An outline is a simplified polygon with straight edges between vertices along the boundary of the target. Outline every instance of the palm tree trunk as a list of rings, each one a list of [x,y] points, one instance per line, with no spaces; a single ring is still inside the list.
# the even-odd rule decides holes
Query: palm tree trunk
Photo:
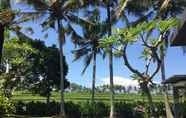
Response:
[[[172,115],[171,109],[169,104],[167,91],[165,85],[163,85],[164,97],[165,102],[164,100],[165,103],[166,113],[167,118],[173,118],[173,113]],[[165,63],[164,56],[164,52],[165,51],[161,50],[160,54],[162,62],[161,67],[161,74],[162,82],[164,82],[166,77],[165,76],[165,65],[164,61]]]
[[[110,77],[110,88],[111,94],[110,98],[111,106],[110,111],[111,109],[110,114],[110,118],[114,118],[115,117],[114,114],[115,109],[114,108],[114,88],[113,75],[113,60],[112,49],[110,49],[109,56],[109,63]]]
[[[4,27],[0,22],[0,62],[1,64],[2,54],[4,41]]]
[[[62,118],[66,118],[65,110],[64,101],[64,64],[63,55],[64,57],[63,50],[63,46],[60,35],[61,31],[60,32],[61,28],[61,24],[59,19],[57,23],[58,23],[58,32],[59,38],[58,36],[59,40],[58,38],[59,43],[60,55],[60,84],[61,96],[60,111],[60,117]]]
[[[115,116],[114,110],[115,112],[114,105],[114,89],[113,85],[114,87],[113,76],[113,57],[112,50],[112,46],[110,46],[109,55],[109,66],[110,80],[110,118],[114,118]],[[109,28],[108,32],[108,36],[111,36],[112,34],[111,18],[110,4],[110,0],[109,1],[107,8],[108,22],[108,30]]]
[[[164,60],[164,56],[163,51],[160,52],[161,56],[161,62],[162,60],[161,69],[161,74],[162,82],[164,82],[166,77],[165,76],[165,69]]]
[[[93,103],[94,103],[95,93],[95,88],[96,74],[96,51],[94,51],[93,58],[93,74],[92,87],[92,100],[91,98],[92,102]]]

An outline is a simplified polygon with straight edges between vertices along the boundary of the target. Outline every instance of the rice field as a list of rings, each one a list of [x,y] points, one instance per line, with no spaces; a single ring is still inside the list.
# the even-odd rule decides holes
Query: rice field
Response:
[[[27,102],[32,101],[41,101],[45,102],[46,101],[46,97],[41,96],[36,94],[34,94],[27,92],[16,91],[15,93],[14,91],[13,97],[11,99],[14,101],[23,101]],[[77,102],[86,101],[90,100],[91,96],[91,93],[83,92],[67,92],[69,93],[65,93],[65,101],[70,101]],[[116,102],[119,101],[133,102],[136,101],[146,101],[146,97],[142,96],[139,94],[115,94],[115,100]],[[108,93],[96,93],[95,96],[95,100],[98,101],[109,102],[110,98],[109,100],[110,94]],[[59,101],[60,99],[60,94],[57,92],[53,92],[50,99],[52,100],[50,101]],[[160,96],[153,96],[153,101],[157,102],[160,101],[164,101],[163,96],[158,95]]]

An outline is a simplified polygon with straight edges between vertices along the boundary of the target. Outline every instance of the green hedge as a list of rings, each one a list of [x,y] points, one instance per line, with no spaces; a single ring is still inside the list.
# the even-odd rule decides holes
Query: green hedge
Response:
[[[109,105],[102,102],[95,102],[93,105],[92,103],[87,101],[88,102],[78,102],[80,103],[66,102],[65,105],[66,114],[67,114],[69,118],[74,118],[75,115],[77,117],[75,118],[86,117],[97,117],[101,118],[104,117],[109,116],[110,107]],[[55,102],[50,102],[52,103],[48,104],[41,102],[30,102],[26,103],[22,102],[17,102],[15,106],[16,106],[16,114],[19,115],[39,116],[53,116],[59,114],[60,107],[59,103]],[[147,103],[139,102],[128,103],[124,102],[117,102],[115,105],[115,110],[118,117],[120,117],[124,116],[127,118],[143,118],[145,113],[144,112],[148,113],[148,105]],[[165,114],[164,103],[158,102],[160,103],[155,103],[156,109],[157,114],[160,116],[165,116]],[[138,111],[137,108],[141,106],[143,109],[143,111]]]
[[[43,102],[22,102],[20,101],[13,104],[10,100],[4,97],[0,96],[0,117],[1,117],[5,114],[25,115],[32,116],[54,116],[59,114],[60,106],[59,102],[54,102],[54,101],[47,104]],[[102,102],[95,102],[93,105],[92,103],[88,101],[83,101],[85,102],[76,102],[78,103],[70,102],[66,102],[65,105],[66,114],[67,114],[69,118],[74,118],[75,115],[77,117],[75,118],[79,118],[86,117],[91,118],[93,117],[100,118],[104,117],[109,116],[110,107],[108,103]],[[130,103],[121,101],[123,102],[116,102],[115,105],[115,111],[118,118],[124,116],[127,118],[144,118],[145,114],[148,118],[149,111],[149,107],[148,103],[144,102],[130,102]],[[154,104],[156,108],[155,111],[158,116],[165,116],[165,107],[163,102],[158,102]],[[183,117],[186,117],[186,101],[185,103],[180,106],[182,106],[180,110],[183,114]]]
[[[50,102],[50,104],[47,104],[43,102],[32,102],[34,101],[26,103],[20,101],[18,102],[17,102],[15,106],[16,106],[16,115],[20,115],[37,116],[53,116],[59,114],[59,112],[60,108],[59,103],[55,102]],[[68,116],[71,117],[72,114],[76,116],[78,117],[76,118],[80,117],[79,105],[75,104],[71,102],[67,102],[66,104],[65,102],[66,109],[65,109]]]

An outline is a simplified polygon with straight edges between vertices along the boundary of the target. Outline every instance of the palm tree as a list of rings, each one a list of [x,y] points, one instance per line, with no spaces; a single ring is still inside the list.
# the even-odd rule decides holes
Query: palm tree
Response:
[[[150,13],[146,15],[145,15],[135,22],[130,24],[125,12],[127,9],[127,11],[136,15],[140,15],[140,17],[143,13],[143,12],[147,11],[147,10],[149,6],[147,5],[152,5],[150,1],[143,0],[143,3],[141,0],[140,2],[138,1],[129,0],[121,1],[120,2],[121,5],[118,5],[118,1],[116,1],[108,0],[106,3],[107,14],[108,32],[108,36],[111,36],[112,34],[112,28],[113,22],[115,22],[119,20],[119,18],[120,18],[125,21],[126,27],[127,27],[132,24],[133,25],[137,24],[137,23],[142,21],[147,20],[148,17]],[[112,45],[110,45],[109,52],[109,64],[110,82],[110,93],[111,91],[110,100],[111,103],[110,108],[110,118],[114,118],[115,116],[114,111],[115,113],[114,102],[114,88],[113,71],[113,58]],[[138,3],[140,4],[136,4],[136,2]],[[115,7],[117,7],[116,8],[112,8]],[[118,7],[115,6],[120,6]]]
[[[106,31],[106,24],[104,23],[100,23],[100,16],[99,11],[97,7],[94,7],[96,8],[92,11],[87,10],[85,14],[88,18],[90,22],[91,21],[95,24],[93,25],[89,25],[83,24],[81,25],[83,29],[83,33],[84,35],[83,40],[80,40],[76,43],[79,45],[79,49],[72,51],[72,54],[73,52],[75,57],[74,61],[78,60],[82,58],[84,58],[84,62],[85,64],[84,68],[82,72],[82,74],[84,74],[86,70],[91,63],[91,60],[93,65],[92,82],[92,91],[91,102],[94,103],[95,91],[96,72],[96,66],[97,54],[102,54],[102,51],[104,53],[101,49],[101,48],[98,47],[99,43],[99,39],[100,39],[105,35]],[[103,56],[104,58],[104,54]]]
[[[10,0],[1,0],[0,3],[0,62],[1,62],[3,46],[4,42],[4,38],[5,28],[12,31],[16,33],[18,37],[21,35],[27,37],[26,35],[25,35],[20,31],[22,27],[19,26],[19,24],[27,21],[32,18],[32,13],[23,13],[17,12],[12,10],[11,5],[11,4]],[[16,16],[17,16],[19,17],[15,19]]]
[[[112,34],[112,28],[113,22],[114,20],[118,20],[119,17],[124,15],[123,12],[126,7],[128,3],[128,0],[124,1],[124,5],[123,3],[120,9],[118,10],[120,11],[114,11],[117,12],[113,14],[113,10],[111,10],[111,6],[112,7],[115,5],[113,4],[117,4],[118,1],[115,2],[117,3],[112,2],[114,1],[108,0],[106,4],[107,4],[106,6],[107,12],[107,16],[108,32],[108,36],[111,36]],[[113,70],[113,58],[112,45],[110,45],[109,50],[109,65],[110,81],[110,118],[114,118],[115,116],[114,111],[115,113],[114,100],[114,85]],[[125,19],[125,15],[123,18]]]
[[[66,117],[65,113],[64,100],[64,76],[63,69],[64,71],[63,57],[64,56],[63,45],[64,44],[66,37],[65,39],[66,34],[72,34],[73,39],[75,39],[74,42],[77,42],[75,41],[81,37],[76,33],[76,32],[73,27],[72,22],[77,24],[78,23],[90,23],[90,22],[74,14],[76,13],[73,13],[84,5],[83,3],[76,0],[65,1],[59,0],[51,0],[47,2],[44,0],[21,0],[26,2],[31,5],[39,12],[43,13],[43,16],[46,17],[44,22],[42,23],[41,23],[45,31],[46,30],[49,28],[56,28],[56,24],[57,26],[58,33],[58,37],[60,56],[60,63],[61,81],[60,85],[61,91],[61,97],[60,112],[60,116],[62,117]],[[65,25],[63,24],[65,21]]]
[[[4,25],[2,23],[0,23],[0,60],[2,59],[2,49],[3,49],[3,44],[4,44]],[[0,62],[1,62],[1,61]]]
[[[109,66],[110,80],[110,93],[111,91],[110,100],[110,118],[114,118],[115,117],[114,114],[114,89],[113,74],[113,57],[112,50],[112,46],[110,46],[109,51]],[[110,4],[111,4],[110,0],[109,1],[107,7],[107,15],[108,21],[107,19],[108,23],[108,36],[111,36],[112,34],[112,30],[111,17],[111,13],[110,6],[111,8]]]
[[[121,9],[119,9],[115,14],[113,8],[111,11],[111,7],[115,6],[114,4],[118,3],[116,2],[118,1],[112,2],[110,0],[108,1],[103,1],[103,3],[100,3],[100,1],[95,1],[92,3],[91,4],[95,5],[99,5],[103,7],[106,7],[107,11],[107,17],[108,15],[107,22],[108,32],[108,36],[112,35],[111,29],[112,31],[112,25],[116,22],[118,21],[120,16],[123,16],[123,12],[125,8],[126,6],[127,8],[127,4],[129,1],[127,0],[125,1],[123,5],[122,3]],[[110,78],[110,83],[111,99],[110,97],[111,103],[111,107],[110,118],[113,118],[114,116],[114,91],[113,74],[113,59],[112,48],[110,48],[109,53],[109,62]],[[92,53],[94,54],[87,55],[85,58],[85,67],[83,71],[84,72],[90,63],[92,59],[94,60],[93,63],[94,64],[93,67],[93,74],[92,91],[93,89],[92,95],[92,99],[94,98],[94,94],[95,80],[95,73],[96,75],[95,71],[96,65],[95,67],[96,63],[95,64],[96,60],[96,56],[93,56],[97,54]],[[76,55],[76,59],[78,59],[84,55],[82,53],[88,54],[88,52],[84,50],[89,50],[84,47],[77,50]],[[134,6],[133,3],[132,5]],[[80,53],[77,53],[78,52]]]
[[[10,9],[11,5],[10,7],[10,1],[8,0],[3,0],[1,1],[0,2],[0,63],[1,61],[2,56],[2,52],[4,41],[4,31],[6,26],[13,20],[13,16],[12,11],[11,13],[8,9]],[[5,10],[6,8],[6,11],[3,10]]]

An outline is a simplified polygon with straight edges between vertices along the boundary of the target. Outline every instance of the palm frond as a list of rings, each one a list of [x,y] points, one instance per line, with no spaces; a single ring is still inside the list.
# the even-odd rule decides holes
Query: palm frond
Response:
[[[82,47],[82,48],[75,50],[72,51],[72,52],[74,55],[74,60],[72,61],[76,61],[82,58],[83,56],[84,58],[86,54],[87,55],[91,50],[91,49],[86,47]]]
[[[130,23],[129,25],[134,27],[134,26],[138,25],[138,24],[149,20],[147,19],[152,16],[154,13],[154,11],[151,11],[146,14],[142,16],[138,19],[135,21]]]
[[[83,2],[82,0],[66,0],[68,1],[64,1],[62,8],[62,10],[71,11],[75,9],[77,10],[78,9],[85,4]]]
[[[66,34],[71,35],[71,39],[72,41],[75,45],[80,43],[78,42],[83,39],[82,35],[81,37],[80,34],[78,34],[76,30],[75,31],[71,23],[69,23],[68,22],[67,27],[64,28]]]
[[[54,18],[50,17],[49,16],[46,20],[45,18],[45,21],[41,23],[42,29],[43,27],[42,32],[43,32],[49,29],[50,28],[56,29],[55,28],[55,22],[56,22]]]
[[[128,3],[126,8],[129,14],[132,14],[136,16],[140,16],[144,14],[145,12],[152,8],[155,2],[158,2],[155,0],[136,0],[138,1],[134,0],[130,0]]]
[[[83,38],[78,34],[77,33],[77,32],[73,30],[71,36],[72,41],[74,44],[78,44],[80,42],[77,40],[81,40]]]
[[[25,3],[34,7],[36,10],[41,11],[47,11],[45,10],[49,9],[49,5],[43,0],[21,0],[20,4],[21,3]]]
[[[71,13],[69,14],[67,14],[66,17],[68,18],[67,21],[77,24],[82,24],[86,23],[90,25],[94,25],[94,23],[82,17],[75,15]]]
[[[120,4],[122,4],[115,13],[117,14],[115,14],[117,18],[119,18],[124,10],[127,6],[127,5],[130,0],[121,1],[124,2]]]
[[[14,14],[16,14],[16,19],[9,24],[12,25],[17,25],[22,23],[31,21],[36,22],[40,22],[45,18],[45,14],[40,12],[19,12]]]
[[[17,31],[16,34],[19,38],[21,40],[34,40],[32,38],[19,31]]]
[[[129,24],[130,23],[127,15],[123,14],[121,18],[122,22],[123,20],[128,28]]]
[[[82,72],[83,75],[90,64],[93,57],[93,53],[91,53],[84,58],[85,59],[84,62],[84,68]]]

